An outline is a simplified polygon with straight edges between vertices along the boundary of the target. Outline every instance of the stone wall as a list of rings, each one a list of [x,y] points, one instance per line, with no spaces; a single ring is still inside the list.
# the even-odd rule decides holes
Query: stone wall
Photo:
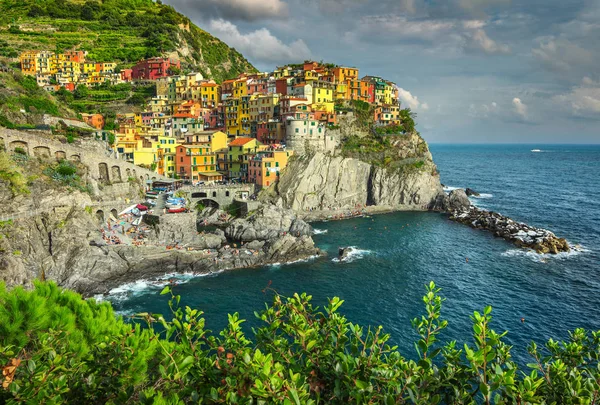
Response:
[[[49,158],[54,158],[58,160],[69,160],[82,163],[88,167],[90,176],[101,184],[125,183],[134,178],[143,182],[149,179],[165,179],[165,177],[151,171],[121,160],[109,156],[99,143],[97,147],[88,142],[85,147],[76,146],[69,144],[64,144],[58,141],[33,133],[0,128],[0,144],[6,151],[14,151],[18,148],[22,149],[27,155]]]

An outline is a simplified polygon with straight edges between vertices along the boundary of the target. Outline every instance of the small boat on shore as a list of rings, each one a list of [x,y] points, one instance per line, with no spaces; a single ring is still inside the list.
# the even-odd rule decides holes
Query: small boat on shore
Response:
[[[173,207],[168,209],[168,213],[182,213],[187,211],[188,210],[184,207]]]

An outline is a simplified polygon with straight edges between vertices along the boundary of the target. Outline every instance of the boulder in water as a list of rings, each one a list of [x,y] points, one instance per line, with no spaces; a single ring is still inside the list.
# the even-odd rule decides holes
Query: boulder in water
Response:
[[[340,261],[344,261],[344,260],[348,259],[349,256],[353,249],[352,247],[340,247],[338,250],[338,257]]]
[[[468,210],[471,204],[469,199],[467,195],[463,189],[457,189],[452,191],[451,191],[448,197],[447,206],[447,211],[463,211]]]
[[[466,188],[465,192],[467,196],[471,196],[478,197],[480,196],[480,193],[477,192],[470,188]]]

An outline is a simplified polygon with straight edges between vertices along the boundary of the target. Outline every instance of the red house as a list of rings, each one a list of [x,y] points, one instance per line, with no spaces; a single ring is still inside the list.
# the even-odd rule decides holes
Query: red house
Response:
[[[127,82],[132,80],[132,69],[122,69],[120,73],[121,75],[121,80],[125,81]]]
[[[132,69],[132,78],[138,80],[155,80],[160,78],[170,76],[170,69],[174,67],[180,70],[180,61],[167,58],[160,58],[156,57],[138,62]]]

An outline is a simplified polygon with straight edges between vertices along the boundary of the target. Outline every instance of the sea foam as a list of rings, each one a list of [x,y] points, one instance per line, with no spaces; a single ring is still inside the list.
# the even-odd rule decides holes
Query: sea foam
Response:
[[[328,233],[328,230],[324,230],[315,228],[313,228],[313,234],[316,235],[324,234]]]
[[[372,254],[373,252],[369,250],[359,249],[355,246],[351,246],[347,249],[351,249],[347,256],[346,257],[342,259],[338,258],[334,258],[333,257],[332,262],[341,263],[349,263],[359,259],[361,259],[368,255]]]

